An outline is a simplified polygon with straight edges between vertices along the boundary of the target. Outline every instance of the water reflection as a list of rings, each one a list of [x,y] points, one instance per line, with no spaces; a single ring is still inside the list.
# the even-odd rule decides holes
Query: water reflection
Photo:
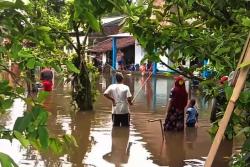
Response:
[[[153,85],[153,105],[152,110],[155,111],[156,109],[156,104],[157,100],[156,95],[157,81],[156,76],[154,76],[152,77]]]
[[[166,133],[165,148],[166,156],[167,156],[169,160],[168,165],[171,167],[183,167],[184,165],[185,154],[184,143],[184,133],[182,132],[168,132],[170,133]]]
[[[219,166],[228,166],[228,161],[229,161],[232,154],[233,148],[233,141],[223,140],[220,145],[218,151],[216,155],[212,166],[214,167]]]
[[[108,153],[103,156],[103,159],[113,164],[117,167],[118,167],[122,164],[126,164],[128,161],[130,151],[130,147],[132,143],[128,143],[129,139],[129,128],[123,127],[113,127],[112,130],[112,141],[111,152]]]
[[[199,128],[186,128],[184,132],[178,133],[170,132],[166,134],[166,140],[162,140],[162,136],[159,122],[155,122],[149,123],[148,120],[153,119],[164,119],[166,104],[173,81],[169,79],[163,78],[151,77],[145,84],[135,101],[135,105],[131,107],[131,128],[126,128],[120,127],[112,128],[111,113],[111,105],[109,101],[102,96],[98,97],[94,107],[96,109],[92,112],[73,112],[71,104],[70,92],[70,88],[58,83],[50,94],[44,105],[50,113],[48,124],[49,132],[52,136],[57,136],[64,133],[71,134],[75,137],[79,147],[71,150],[60,157],[56,156],[51,153],[39,153],[31,149],[23,149],[16,140],[12,144],[4,140],[0,140],[1,150],[11,155],[20,166],[46,166],[50,167],[59,166],[98,166],[102,167],[123,166],[174,166],[172,167],[184,166],[184,160],[188,159],[194,161],[193,159],[205,161],[200,157],[206,157],[208,153],[211,143],[211,139],[207,131],[210,125],[209,120],[209,113],[207,110],[209,103],[205,103],[198,91],[192,92],[192,97],[196,99],[199,110]],[[26,107],[22,101],[17,100],[10,113],[5,114],[0,120],[1,125],[6,125],[11,129],[17,116],[21,116]],[[215,162],[214,166],[227,166],[228,158],[231,154],[233,149],[233,142],[224,141],[221,146]],[[132,94],[136,94],[147,77],[137,77],[125,75],[125,83],[130,87]],[[107,88],[112,82],[112,76],[106,76],[101,78],[98,84],[101,92]]]
[[[196,126],[195,128],[190,127],[186,127],[186,136],[185,140],[187,144],[188,149],[193,150],[194,148],[195,143],[197,136],[197,130]]]
[[[70,155],[68,161],[72,162],[75,166],[83,166],[84,162],[83,161],[84,158],[86,153],[88,152],[91,147],[91,145],[94,141],[94,139],[90,137],[90,131],[92,123],[91,123],[94,117],[94,113],[76,113],[76,114],[73,119],[72,130],[72,135],[75,137],[79,147],[74,149],[72,153]]]

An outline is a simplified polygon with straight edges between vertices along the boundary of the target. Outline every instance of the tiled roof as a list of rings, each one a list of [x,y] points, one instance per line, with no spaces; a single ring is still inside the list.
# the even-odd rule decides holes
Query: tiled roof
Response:
[[[110,38],[108,39],[98,43],[92,47],[90,47],[89,51],[92,52],[96,52],[103,53],[109,51],[113,50],[112,49],[112,38]],[[118,38],[117,41],[117,48],[120,49],[130,46],[135,44],[135,39],[134,41],[133,37],[126,37],[122,38]]]

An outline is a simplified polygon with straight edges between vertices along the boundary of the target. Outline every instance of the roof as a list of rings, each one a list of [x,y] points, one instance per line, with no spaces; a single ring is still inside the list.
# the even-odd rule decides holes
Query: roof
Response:
[[[112,38],[110,38],[108,39],[98,43],[89,49],[90,52],[103,53],[109,51],[113,50],[112,49]],[[135,44],[135,39],[134,41],[133,37],[124,37],[122,38],[117,38],[117,48],[120,49],[130,46]]]
[[[120,34],[109,35],[109,37],[129,37],[133,36],[129,33],[118,33]]]
[[[119,16],[115,17],[111,17],[103,18],[101,20],[102,25],[104,26],[112,24],[119,24],[124,18],[124,16]]]

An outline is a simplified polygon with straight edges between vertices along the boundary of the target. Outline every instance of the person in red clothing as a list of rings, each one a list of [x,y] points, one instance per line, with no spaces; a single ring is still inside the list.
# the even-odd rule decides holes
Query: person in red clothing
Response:
[[[175,78],[175,82],[174,86],[171,91],[169,99],[169,101],[167,109],[167,115],[165,119],[164,128],[165,131],[170,131],[175,130],[180,131],[184,130],[184,110],[187,104],[188,96],[188,94],[185,88],[185,81],[183,77],[181,76],[179,76]]]
[[[51,69],[49,68],[46,68],[42,69],[40,76],[40,79],[42,82],[43,87],[44,91],[52,91],[53,82],[52,81],[53,77],[53,73]]]

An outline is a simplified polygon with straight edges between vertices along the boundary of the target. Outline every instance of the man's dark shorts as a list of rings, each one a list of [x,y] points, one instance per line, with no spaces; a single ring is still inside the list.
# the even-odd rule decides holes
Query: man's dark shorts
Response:
[[[130,124],[130,117],[129,113],[125,114],[112,114],[113,127],[114,126],[129,126]]]

